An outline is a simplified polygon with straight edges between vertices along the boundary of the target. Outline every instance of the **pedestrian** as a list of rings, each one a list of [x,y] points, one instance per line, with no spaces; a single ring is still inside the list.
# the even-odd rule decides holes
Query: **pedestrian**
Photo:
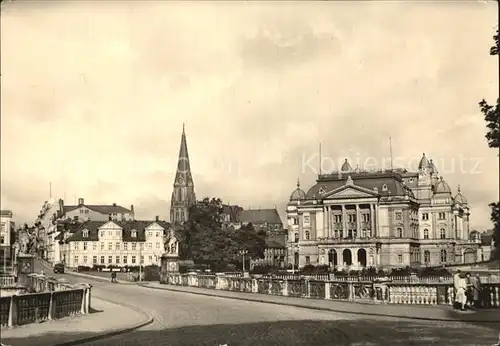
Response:
[[[466,275],[460,275],[460,276],[457,282],[456,290],[455,301],[457,305],[462,311],[466,311],[467,295],[467,280],[465,276]]]
[[[113,283],[117,283],[116,276],[117,276],[116,272],[112,272],[111,275],[111,282]]]
[[[474,278],[471,276],[470,272],[467,272],[465,275],[467,287],[466,289],[467,303],[467,307],[471,308],[473,307],[474,299],[474,290],[473,286],[474,282]]]
[[[472,278],[473,302],[475,308],[481,308],[482,306],[481,282],[480,276],[477,274],[473,277]]]
[[[460,304],[458,303],[457,296],[459,289],[459,288],[458,284],[460,279],[461,274],[461,270],[459,268],[454,275],[453,277],[454,287],[454,292],[455,296],[454,303],[455,301],[454,308],[454,309],[458,309],[460,308]]]

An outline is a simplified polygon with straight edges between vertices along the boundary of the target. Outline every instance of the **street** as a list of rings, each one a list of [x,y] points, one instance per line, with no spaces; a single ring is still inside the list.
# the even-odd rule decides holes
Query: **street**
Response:
[[[87,282],[93,285],[92,295],[115,302],[124,302],[152,315],[156,320],[153,324],[138,331],[86,344],[95,346],[102,345],[250,345],[385,345],[389,344],[402,345],[490,345],[498,341],[498,330],[493,329],[493,325],[483,326],[456,322],[432,322],[343,314],[285,306],[234,300],[152,289],[133,285],[115,284],[64,274],[55,276],[65,278],[73,282]]]

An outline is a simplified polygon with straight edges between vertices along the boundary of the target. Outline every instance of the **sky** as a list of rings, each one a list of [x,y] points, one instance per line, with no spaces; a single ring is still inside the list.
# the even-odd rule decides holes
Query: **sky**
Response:
[[[169,208],[183,123],[185,123],[189,153],[197,197],[214,196],[246,208],[278,208],[283,219],[285,207],[298,179],[306,191],[314,182],[319,169],[319,146],[321,142],[322,172],[332,171],[346,158],[363,168],[388,168],[389,140],[391,136],[393,165],[414,170],[423,152],[432,159],[455,195],[458,184],[470,203],[472,228],[491,228],[488,203],[499,199],[499,169],[497,151],[487,147],[485,123],[477,103],[484,98],[492,103],[498,95],[498,60],[488,54],[497,25],[497,5],[494,1],[430,2],[183,2],[21,2],[2,2],[1,17],[1,208],[13,210],[16,222],[32,222],[50,193],[70,205],[80,196],[89,204],[133,204],[139,219],[169,218]]]

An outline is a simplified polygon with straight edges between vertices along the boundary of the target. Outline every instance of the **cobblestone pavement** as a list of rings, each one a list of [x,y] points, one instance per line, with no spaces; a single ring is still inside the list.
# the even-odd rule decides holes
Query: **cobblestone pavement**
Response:
[[[228,346],[239,345],[265,346],[286,345],[455,345],[490,345],[498,341],[498,332],[491,325],[469,324],[458,322],[426,322],[403,319],[364,316],[306,309],[302,308],[195,295],[183,293],[151,289],[134,285],[113,284],[81,277],[65,275],[68,280],[81,282],[85,281],[94,285],[92,294],[96,297],[102,297],[114,301],[123,301],[151,314],[156,319],[155,323],[140,330],[127,334],[85,344],[94,346],[117,345],[200,345],[215,346],[227,344]]]

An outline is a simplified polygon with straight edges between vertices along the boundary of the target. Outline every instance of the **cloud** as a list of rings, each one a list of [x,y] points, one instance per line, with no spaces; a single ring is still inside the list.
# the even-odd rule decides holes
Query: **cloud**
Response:
[[[182,126],[185,122],[197,197],[214,196],[245,206],[272,207],[275,203],[282,213],[299,176],[305,191],[315,181],[315,171],[302,169],[302,158],[314,156],[311,165],[318,167],[318,144],[322,142],[322,156],[337,163],[346,158],[363,163],[369,158],[382,166],[389,155],[389,135],[392,139],[393,155],[404,167],[419,161],[423,151],[435,160],[446,181],[454,188],[459,184],[471,203],[472,227],[490,228],[488,203],[498,198],[498,154],[487,147],[484,137],[486,129],[477,104],[482,98],[494,100],[498,94],[498,63],[488,54],[496,24],[496,6],[491,3],[344,3],[340,2],[273,4],[126,2],[51,3],[50,11],[36,3],[11,3],[2,6],[2,181],[2,208],[11,208],[20,219],[33,220],[47,195],[45,187],[52,183],[54,196],[82,196],[90,203],[134,204],[140,218],[168,215]],[[471,169],[479,161],[479,169]]]

